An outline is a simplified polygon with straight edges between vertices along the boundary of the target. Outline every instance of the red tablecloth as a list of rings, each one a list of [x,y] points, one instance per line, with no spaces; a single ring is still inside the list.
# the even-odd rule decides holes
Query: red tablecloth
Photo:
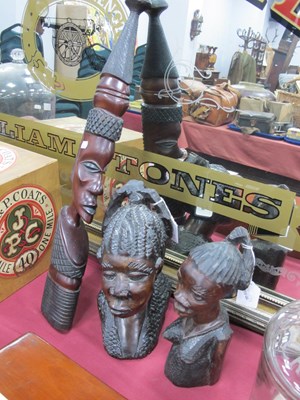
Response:
[[[300,150],[300,146],[288,143],[282,140],[274,140],[251,135],[246,135],[229,129],[225,126],[217,127],[208,126],[184,120],[181,125],[182,129],[181,135],[179,141],[180,146],[209,155],[265,171],[288,177],[299,181]]]
[[[77,312],[73,329],[68,333],[62,334],[55,331],[46,321],[41,314],[40,306],[46,275],[43,274],[11,296],[0,304],[1,326],[0,347],[4,346],[27,332],[33,332],[40,336],[104,382],[130,400],[200,400],[248,400],[254,382],[263,340],[262,336],[240,327],[232,326],[234,333],[225,358],[222,374],[218,383],[212,387],[184,388],[179,388],[173,385],[164,375],[164,366],[171,344],[161,336],[157,346],[151,354],[142,360],[118,360],[111,357],[105,352],[102,343],[101,329],[96,300],[100,285],[100,278],[97,263],[94,259],[90,259],[84,279]],[[164,328],[177,318],[171,302],[167,312]]]
[[[140,113],[128,111],[123,115],[124,125],[125,128],[133,130],[138,132],[142,132],[142,122],[141,115]]]
[[[294,144],[288,143],[282,140],[276,140],[250,135],[245,135],[239,132],[230,130],[227,126],[215,127],[204,125],[186,120],[183,120],[181,126],[181,134],[179,140],[180,147],[188,148],[209,155],[231,161],[254,168],[280,175],[288,177],[299,181],[300,147]],[[141,114],[134,112],[126,112],[123,117],[124,121],[124,127],[140,132],[142,132]]]

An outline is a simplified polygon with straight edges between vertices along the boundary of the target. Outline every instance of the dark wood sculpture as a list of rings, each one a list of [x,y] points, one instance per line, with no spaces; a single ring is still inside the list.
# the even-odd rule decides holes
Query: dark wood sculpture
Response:
[[[91,223],[97,207],[97,196],[102,193],[102,176],[114,153],[115,142],[120,138],[123,123],[122,116],[127,109],[129,104],[130,84],[132,79],[133,59],[139,15],[151,4],[150,0],[126,0],[126,4],[130,10],[130,14],[118,41],[114,47],[103,69],[94,98],[94,108],[89,112],[85,129],[80,147],[73,170],[72,177],[73,200],[71,205],[62,208],[57,226],[52,253],[51,263],[46,281],[42,302],[42,313],[51,325],[59,331],[66,331],[71,328],[74,317],[82,280],[88,257],[88,238],[82,221]]]
[[[250,238],[246,229],[242,227],[236,227],[223,242],[215,242],[203,244],[193,249],[178,271],[178,285],[174,294],[175,308],[180,317],[165,330],[164,337],[173,343],[165,365],[165,374],[176,386],[189,387],[211,385],[215,384],[219,379],[226,350],[232,335],[227,313],[220,303],[221,299],[231,297],[235,294],[237,289],[246,289],[251,281],[254,264],[254,258]],[[242,252],[236,247],[240,242],[242,246]]]
[[[254,282],[262,286],[275,290],[279,280],[288,250],[287,248],[260,238],[256,238],[252,240],[253,249],[255,257],[255,265],[253,277]],[[276,217],[274,209],[269,204],[265,204],[261,201],[259,196],[255,196],[252,203],[255,206],[265,210],[269,217],[274,218]],[[271,233],[263,229],[258,229],[258,234],[261,235]],[[280,184],[275,186],[285,190],[290,190],[285,184]]]
[[[152,0],[152,6],[146,11],[149,16],[149,22],[146,53],[143,67],[141,75],[141,94],[143,99],[142,112],[143,133],[144,147],[145,150],[175,158],[179,158],[183,156],[183,151],[179,148],[177,143],[181,130],[182,109],[180,104],[175,100],[180,98],[181,92],[178,83],[178,73],[175,66],[171,67],[172,62],[172,58],[164,33],[160,20],[160,14],[169,6],[165,0]],[[169,93],[166,89],[166,79],[168,83]],[[170,70],[167,79],[166,73]]]
[[[149,22],[147,44],[144,64],[141,75],[141,94],[143,101],[141,111],[142,119],[144,150],[198,165],[209,166],[208,161],[194,153],[178,146],[178,141],[181,131],[182,107],[180,103],[181,91],[178,72],[172,58],[160,19],[160,14],[169,7],[165,0],[152,0],[152,6],[146,11],[149,16]],[[180,245],[174,245],[174,249],[184,254],[188,253],[190,249],[203,240],[197,234],[213,229],[217,224],[210,219],[200,222],[200,218],[191,220],[186,225],[186,214],[192,212],[194,217],[195,208],[176,200],[165,197],[166,202],[177,224],[184,227],[180,232]]]
[[[160,20],[160,14],[169,7],[165,0],[152,0],[152,6],[146,11],[149,16],[149,20],[147,44],[144,64],[141,75],[141,94],[143,101],[141,112],[142,116],[144,150],[178,159],[184,160],[187,156],[187,150],[179,148],[178,141],[181,131],[182,109],[179,100],[181,93],[178,80],[179,76],[176,68],[173,62],[166,38]],[[184,220],[184,213],[181,203],[171,199],[165,198],[171,212],[177,223],[181,224]]]
[[[171,231],[169,221],[170,216],[166,207],[155,190],[145,189],[141,181],[129,181],[126,185],[116,191],[108,207],[104,222],[104,231],[102,245],[98,253],[102,274],[102,289],[98,298],[98,304],[102,326],[103,343],[106,350],[111,356],[121,359],[134,359],[144,357],[152,351],[157,343],[171,292],[171,284],[167,277],[161,273],[167,238]],[[126,205],[121,204],[126,200]]]

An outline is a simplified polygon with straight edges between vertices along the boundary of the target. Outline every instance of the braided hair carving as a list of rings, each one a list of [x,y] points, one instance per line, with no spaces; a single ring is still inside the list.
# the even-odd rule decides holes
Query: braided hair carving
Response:
[[[146,188],[141,181],[131,180],[115,192],[108,206],[103,223],[103,237],[101,249],[98,253],[98,258],[101,258],[101,254],[104,250],[109,253],[115,255],[127,255],[131,257],[154,258],[163,258],[165,253],[166,243],[172,232],[171,224],[170,220],[171,216],[167,206],[155,190]]]
[[[255,263],[255,259],[249,234],[247,230],[243,227],[237,227],[221,242],[216,242],[208,243],[198,246],[191,250],[189,255],[194,261],[196,266],[206,277],[215,282],[226,285],[230,285],[239,290],[244,290],[249,286],[252,276]],[[242,252],[236,247],[241,243]]]

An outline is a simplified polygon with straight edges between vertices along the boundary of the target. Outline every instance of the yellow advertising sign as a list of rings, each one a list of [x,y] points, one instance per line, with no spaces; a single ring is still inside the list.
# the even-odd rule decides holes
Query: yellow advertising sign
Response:
[[[59,164],[59,171],[62,196],[64,205],[70,198],[71,186],[70,178],[72,169],[81,139],[82,134],[50,126],[43,123],[37,120],[31,120],[0,113],[0,141],[6,142],[13,145],[50,157],[57,159]]]
[[[299,205],[295,205],[293,211],[292,217],[291,218],[290,225],[285,236],[282,236],[278,238],[266,234],[262,235],[258,235],[256,236],[260,238],[267,241],[279,243],[281,245],[287,248],[293,249],[297,251],[300,251],[300,207]]]
[[[130,147],[120,143],[116,149],[114,161],[109,164],[108,175],[120,181],[126,181],[130,179],[143,180],[147,186],[155,189],[162,195],[196,206],[209,210],[281,235],[285,236],[295,204],[295,193],[247,179],[184,162]],[[254,206],[252,202],[254,197],[259,198],[260,206]]]
[[[232,175],[180,161],[134,148],[123,144],[117,144],[114,159],[109,166],[107,174],[118,181],[125,182],[131,179],[143,180],[146,186],[157,190],[160,194],[192,205],[201,207],[250,225],[251,231],[255,227],[255,236],[281,245],[294,250],[300,251],[300,208],[296,203],[296,194],[273,186],[246,179],[236,175]],[[259,206],[253,206],[252,201],[255,196],[259,201]]]
[[[256,236],[282,245],[300,251],[300,239],[298,230],[300,225],[300,207],[296,203],[296,193],[262,183],[184,162],[141,150],[136,147],[130,146],[130,142],[116,144],[115,157],[110,164],[106,176],[124,184],[129,179],[143,180],[146,186],[157,190],[161,195],[173,198],[182,202],[210,210],[217,213],[245,223],[258,229]],[[5,114],[0,114],[0,140],[58,159],[59,163],[61,184],[64,189],[71,190],[70,175],[82,136],[81,133],[47,125],[47,121],[34,121]],[[259,201],[259,206],[254,206],[252,202],[255,196]],[[84,130],[84,120],[77,119],[82,122],[79,130]],[[260,234],[260,230],[265,231],[264,235]]]

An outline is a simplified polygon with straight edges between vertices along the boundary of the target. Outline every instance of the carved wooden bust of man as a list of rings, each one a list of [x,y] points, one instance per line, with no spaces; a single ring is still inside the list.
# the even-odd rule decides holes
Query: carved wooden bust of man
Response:
[[[161,272],[167,237],[166,228],[162,218],[154,209],[150,209],[150,204],[141,190],[140,182],[132,186],[132,198],[127,204],[119,207],[113,214],[108,216],[108,221],[103,221],[106,225],[101,248],[98,255],[102,271],[102,290],[99,295],[98,302],[101,321],[104,346],[110,355],[122,359],[142,358],[151,352],[157,343],[171,291],[170,282]],[[126,191],[133,184],[130,182],[121,189],[121,198],[131,190]],[[117,193],[114,202],[119,202]],[[156,194],[157,198],[152,200],[154,204],[159,196]],[[148,189],[148,193],[156,192]]]
[[[220,299],[231,297],[235,294],[237,289],[246,289],[251,280],[254,264],[254,259],[249,235],[245,228],[238,227],[222,242],[206,243],[193,249],[178,271],[178,285],[174,294],[175,302],[175,309],[181,317],[174,322],[164,331],[164,337],[173,343],[165,365],[165,374],[176,386],[188,387],[212,385],[219,379],[226,350],[231,338],[232,332],[229,325],[227,312],[220,304]],[[242,243],[243,253],[236,247],[234,243]]]

